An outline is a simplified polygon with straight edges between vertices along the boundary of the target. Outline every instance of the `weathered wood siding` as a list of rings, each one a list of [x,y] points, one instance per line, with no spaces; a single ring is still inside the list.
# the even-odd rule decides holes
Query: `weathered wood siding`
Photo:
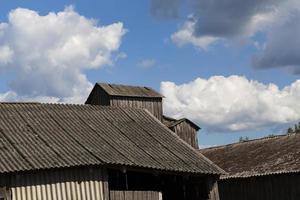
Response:
[[[236,179],[228,179],[219,181],[219,188],[220,200],[300,200],[300,173],[292,173],[290,174],[282,174],[266,176]]]
[[[197,177],[180,175],[168,174],[159,174],[155,175],[151,173],[133,172],[122,173],[119,171],[112,170],[108,172],[109,176],[109,188],[112,192],[116,191],[123,191],[122,194],[118,193],[117,194],[121,195],[128,191],[130,195],[130,191],[141,191],[142,193],[145,191],[157,191],[161,192],[162,198],[164,200],[219,200],[217,186],[217,181],[218,177],[208,176],[195,176]],[[145,200],[140,198],[139,200]]]
[[[10,190],[5,187],[0,187],[0,200],[11,200],[11,194]]]
[[[96,105],[111,106],[122,107],[126,107],[139,108],[146,109],[157,118],[161,121],[162,121],[163,112],[162,103],[162,98],[156,97],[140,97],[118,96],[111,96],[99,86],[97,84],[93,89],[87,101],[86,100],[86,104]]]
[[[217,181],[213,179],[209,179],[207,183],[208,184],[209,196],[209,200],[220,200],[219,195],[218,185]]]
[[[93,89],[88,99],[88,102],[85,102],[92,105],[98,105],[109,106],[110,104],[110,100],[109,96],[102,88],[97,85],[93,88]]]
[[[11,176],[10,180],[10,184],[9,188],[11,189],[12,200],[109,200],[107,177],[106,171],[102,169],[68,169],[64,170],[47,171],[39,172],[34,172],[23,174],[15,175]]]
[[[153,191],[126,191],[122,190],[118,191],[119,190],[112,190],[114,191],[110,191],[110,200],[162,200],[162,196],[161,192]]]
[[[173,127],[173,131],[182,139],[192,146],[193,147],[197,149],[200,147],[198,147],[197,130],[188,123],[185,121],[182,122]]]
[[[146,109],[158,119],[161,121],[162,121],[163,112],[162,103],[162,98],[152,98],[146,97],[148,98],[138,97],[132,97],[110,96],[110,104],[111,106],[124,107],[141,108]]]

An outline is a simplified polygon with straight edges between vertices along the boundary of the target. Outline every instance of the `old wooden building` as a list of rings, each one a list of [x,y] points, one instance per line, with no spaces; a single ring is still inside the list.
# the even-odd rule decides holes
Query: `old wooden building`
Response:
[[[198,149],[197,132],[200,128],[194,123],[188,119],[184,118],[178,120],[163,115],[163,95],[148,87],[133,86],[116,84],[96,83],[90,95],[85,103],[87,104],[109,106],[118,107],[122,107],[141,108],[146,109],[159,120],[162,122],[173,131],[182,139],[193,147]]]
[[[201,130],[200,129],[200,127],[190,120],[186,118],[178,119],[179,120],[170,117],[164,116],[163,117],[163,123],[179,136],[182,139],[193,147],[197,149],[199,148],[197,136],[197,131]]]
[[[116,84],[96,83],[85,104],[100,105],[107,106],[126,107],[141,108],[146,109],[158,119],[162,122],[163,109],[162,104],[162,100],[163,96],[154,90],[148,87],[132,86]]]
[[[222,176],[219,185],[220,199],[223,200],[300,200],[300,134],[291,134],[287,135],[276,136],[236,143],[223,146],[208,148],[200,151],[229,174]]]
[[[223,171],[199,152],[184,142],[173,132],[145,109],[87,105],[51,104],[29,103],[0,103],[0,198],[7,200],[162,200],[218,200],[218,190],[216,182]]]

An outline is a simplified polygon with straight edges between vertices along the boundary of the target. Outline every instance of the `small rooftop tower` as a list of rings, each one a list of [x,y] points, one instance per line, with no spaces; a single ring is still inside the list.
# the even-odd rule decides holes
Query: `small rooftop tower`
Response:
[[[199,148],[198,143],[197,135],[197,131],[201,129],[200,127],[193,122],[186,118],[178,119],[170,118],[172,117],[163,116],[163,123],[170,129],[174,132],[182,139],[193,147],[197,149]]]
[[[148,87],[144,87],[123,85],[116,84],[96,83],[93,89],[85,103],[86,104],[109,106],[127,107],[142,108],[146,109],[162,122],[163,115],[162,100],[163,96],[154,90]]]
[[[163,96],[159,93],[152,89],[148,87],[133,86],[114,84],[96,83],[85,104],[100,105],[105,106],[128,107],[147,109],[154,116],[167,126],[171,130],[176,133],[179,137],[196,149],[198,149],[197,131],[201,128],[196,125],[196,124],[189,120],[185,118],[179,119],[174,119],[163,115],[163,109],[162,102]]]

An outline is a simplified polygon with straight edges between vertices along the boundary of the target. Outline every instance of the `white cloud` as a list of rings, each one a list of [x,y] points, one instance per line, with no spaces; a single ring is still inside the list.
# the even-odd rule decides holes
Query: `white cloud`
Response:
[[[299,54],[300,50],[300,40],[299,36],[300,32],[300,28],[299,24],[300,18],[300,6],[296,10],[290,11],[289,16],[284,22],[278,23],[275,24],[270,31],[267,32],[267,41],[263,44],[264,48],[260,49],[260,51],[254,56],[253,61],[253,65],[258,68],[269,68],[284,67],[290,69],[293,73],[300,74],[300,58]]]
[[[210,131],[222,132],[231,131],[239,131],[257,129],[265,127],[270,127],[274,125],[290,123],[300,119],[300,106],[299,102],[300,96],[300,79],[290,85],[280,89],[275,84],[270,84],[266,85],[240,76],[231,76],[227,77],[219,76],[214,76],[208,79],[204,79],[198,78],[186,84],[178,85],[172,82],[161,82],[161,92],[166,97],[164,100],[164,110],[166,114],[176,118],[187,117],[196,122],[201,126],[206,128]]]
[[[210,1],[202,0],[193,0],[189,2],[192,9],[192,13],[177,32],[172,35],[171,37],[174,42],[179,45],[186,44],[191,44],[202,49],[206,49],[210,45],[220,40],[237,41],[244,40],[250,37],[250,38],[258,32],[267,30],[275,22],[282,16],[282,12],[288,10],[285,1],[275,0],[246,0],[242,1],[236,0],[227,0],[222,2],[215,0]],[[289,3],[295,0],[288,0]]]
[[[194,19],[191,18],[185,22],[183,26],[180,30],[176,32],[171,35],[171,39],[175,44],[179,46],[183,46],[189,44],[191,44],[197,47],[198,48],[205,50],[209,47],[208,46],[214,43],[219,40],[219,38],[210,36],[204,36],[198,37],[194,35],[194,31],[196,22]]]
[[[154,59],[145,59],[143,60],[138,63],[137,64],[138,67],[145,68],[149,68],[153,67],[156,63],[156,60]]]
[[[64,11],[56,13],[51,12],[43,16],[32,10],[21,8],[13,10],[9,13],[8,22],[0,24],[0,72],[14,71],[15,77],[9,85],[12,93],[16,94],[18,99],[37,99],[56,101],[69,101],[82,102],[90,90],[92,86],[83,72],[90,69],[96,69],[113,63],[112,54],[118,50],[121,43],[121,40],[126,31],[123,27],[123,23],[119,22],[104,26],[100,26],[93,20],[80,15],[71,7],[67,7]],[[2,97],[7,95],[2,94]]]
[[[0,64],[5,65],[6,65],[12,62],[13,55],[13,51],[11,50],[9,46],[1,46],[0,49]]]
[[[0,102],[7,102],[15,100],[15,99],[17,96],[17,94],[11,91],[7,91],[9,92],[1,93],[0,94]]]

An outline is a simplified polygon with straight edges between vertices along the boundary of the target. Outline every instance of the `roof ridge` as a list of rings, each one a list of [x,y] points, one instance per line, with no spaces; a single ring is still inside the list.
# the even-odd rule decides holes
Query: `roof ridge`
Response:
[[[40,102],[0,102],[0,104],[43,104]]]
[[[120,110],[145,110],[145,108],[128,107],[110,106],[101,105],[85,104],[80,104],[59,102],[0,102],[0,105],[51,105],[68,106],[74,106],[91,107],[96,107],[104,109],[115,110],[115,109]]]
[[[144,97],[157,98],[164,98],[164,96],[159,92],[153,88],[148,86],[140,85],[130,85],[122,84],[110,83],[106,83],[96,82],[95,87],[96,85],[100,87],[108,94],[112,96],[140,97],[146,98]]]
[[[134,85],[130,85],[119,83],[110,83],[100,82],[96,82],[96,84],[102,85],[100,84],[112,86],[115,85],[119,86],[134,87],[145,88],[152,89],[152,88],[148,86]]]
[[[147,113],[148,113],[151,118],[156,121],[160,124],[161,124],[163,128],[173,135],[182,142],[191,150],[198,154],[201,157],[210,164],[214,166],[218,171],[219,169],[220,174],[227,174],[227,172],[226,172],[221,168],[205,156],[200,152],[198,151],[200,150],[196,149],[189,144],[184,140],[178,136],[175,132],[171,131],[166,125],[154,116],[146,109],[142,109]]]
[[[296,134],[278,134],[280,135],[266,136],[264,137],[251,139],[244,141],[231,143],[217,146],[208,147],[208,148],[201,149],[199,150],[204,150],[213,149],[222,148],[228,146],[236,145],[239,144],[243,144],[248,143],[261,141],[265,140],[276,139],[281,138],[287,136],[287,137],[295,135]]]

